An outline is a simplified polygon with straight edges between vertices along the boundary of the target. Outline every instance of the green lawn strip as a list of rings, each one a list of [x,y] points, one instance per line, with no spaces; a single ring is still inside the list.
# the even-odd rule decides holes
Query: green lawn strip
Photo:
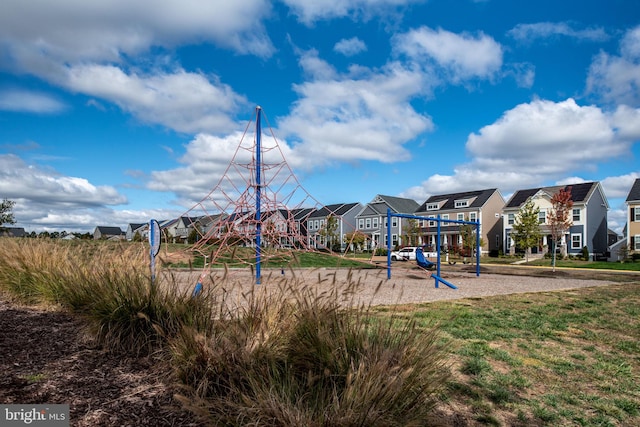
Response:
[[[468,299],[451,302],[440,302],[403,307],[403,316],[426,326],[438,322],[447,341],[454,374],[446,401],[465,406],[476,414],[476,421],[489,425],[632,425],[640,422],[640,356],[638,350],[640,339],[640,283],[628,284],[560,292],[528,294]]]

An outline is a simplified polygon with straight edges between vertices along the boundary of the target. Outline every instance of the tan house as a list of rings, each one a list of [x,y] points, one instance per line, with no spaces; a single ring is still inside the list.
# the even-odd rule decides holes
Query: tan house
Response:
[[[627,197],[626,202],[628,209],[626,229],[627,231],[627,246],[631,252],[640,252],[640,179],[636,179]]]
[[[441,221],[440,228],[440,243],[443,248],[452,251],[456,251],[462,247],[462,236],[460,232],[460,224],[446,222],[447,219],[462,221],[480,222],[480,234],[483,244],[481,251],[483,255],[498,251],[501,247],[502,241],[502,210],[506,202],[497,188],[430,196],[415,212],[416,216],[426,217],[420,221],[420,243],[426,246],[432,250],[436,250],[437,229],[437,221],[428,219],[440,217]]]

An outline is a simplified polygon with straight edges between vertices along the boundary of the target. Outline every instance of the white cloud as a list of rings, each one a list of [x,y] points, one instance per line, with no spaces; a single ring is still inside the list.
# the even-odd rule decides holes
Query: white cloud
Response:
[[[62,176],[52,171],[32,165],[28,165],[20,158],[14,155],[0,155],[0,194],[9,199],[17,198],[28,199],[35,202],[53,205],[66,209],[72,209],[76,207],[96,207],[110,205],[118,205],[127,203],[126,197],[118,193],[116,189],[110,186],[95,186],[83,178]]]
[[[0,110],[20,112],[24,112],[50,114],[62,112],[66,109],[66,105],[50,95],[31,91],[21,90],[5,90],[0,93]]]
[[[214,77],[207,77],[201,74],[177,70],[172,73],[161,73],[154,75],[139,75],[134,73],[128,74],[116,66],[98,65],[82,65],[69,68],[60,83],[72,90],[107,100],[116,104],[145,122],[161,124],[181,132],[227,132],[238,126],[229,118],[247,103],[246,99],[236,93],[228,86],[220,82]]]
[[[597,28],[575,29],[567,22],[540,22],[531,24],[519,24],[507,32],[510,36],[519,41],[530,43],[537,39],[544,39],[556,36],[564,36],[582,40],[595,41],[602,41],[606,40],[610,37],[603,28]]]
[[[626,199],[636,179],[640,178],[640,170],[623,175],[604,178],[601,182],[604,190],[608,198],[616,199],[617,198]]]
[[[313,80],[293,86],[300,98],[294,105],[289,116],[279,119],[279,131],[283,137],[296,142],[292,147],[294,158],[305,159],[304,166],[308,168],[336,161],[356,162],[362,160],[375,160],[383,162],[406,160],[411,154],[402,146],[422,133],[432,129],[433,125],[430,118],[415,111],[409,101],[423,91],[425,83],[421,73],[410,71],[396,64],[390,64],[381,71],[374,71],[357,68],[356,75],[339,75],[334,72],[316,73]]]
[[[353,56],[357,54],[367,50],[367,46],[363,41],[356,37],[348,39],[343,39],[336,43],[334,47],[334,50],[346,56]]]
[[[533,187],[560,180],[578,171],[594,170],[599,163],[628,155],[632,141],[616,125],[617,113],[608,114],[593,106],[579,106],[572,98],[561,102],[538,100],[519,105],[503,114],[495,123],[485,126],[477,133],[469,135],[466,146],[472,161],[456,166],[453,175],[434,175],[418,186],[406,190],[404,194],[421,195],[468,189],[497,187],[506,192]]]
[[[602,51],[596,55],[589,69],[587,80],[587,91],[601,96],[605,101],[619,104],[623,103],[635,107],[640,106],[640,25],[626,33],[620,44],[620,56],[614,56]]]
[[[422,27],[395,36],[392,41],[395,52],[404,54],[417,63],[427,66],[435,66],[444,73],[447,79],[455,83],[474,78],[490,79],[501,69],[503,58],[503,48],[491,37],[482,33],[475,35],[465,33],[457,34],[442,29],[434,30],[428,27]]]
[[[80,2],[73,0],[33,0],[26,2],[19,0],[4,0],[0,6],[0,38],[12,53],[12,57],[22,66],[37,56],[51,58],[55,61],[118,61],[123,54],[132,55],[146,51],[152,46],[172,46],[185,42],[210,41],[220,46],[240,52],[266,57],[272,53],[274,49],[260,21],[271,13],[270,3],[265,0],[203,1],[195,0],[140,0],[132,2],[127,0],[99,0],[87,2]]]
[[[0,193],[3,197],[16,202],[13,212],[17,222],[16,226],[21,226],[29,230],[41,230],[93,231],[96,225],[113,225],[104,223],[107,219],[112,218],[113,211],[111,207],[127,203],[127,198],[111,186],[95,186],[84,178],[64,176],[52,170],[25,163],[20,157],[4,153],[0,158]]]
[[[415,3],[421,3],[426,0],[316,0],[312,1],[304,0],[283,0],[292,10],[298,17],[300,21],[308,25],[320,20],[333,18],[350,17],[356,19],[368,20],[377,15],[387,17],[392,14],[394,10],[398,10]]]
[[[204,134],[199,134],[187,144],[185,153],[179,160],[181,167],[169,170],[152,172],[150,181],[147,186],[151,191],[172,192],[176,197],[175,203],[187,209],[197,205],[198,209],[203,208],[210,213],[216,213],[223,210],[232,212],[238,205],[242,209],[244,203],[250,203],[254,200],[242,200],[241,193],[252,192],[252,185],[255,179],[255,170],[250,166],[256,162],[255,156],[256,144],[254,123],[250,122],[245,133],[238,132],[221,137]],[[269,130],[264,128],[261,141],[263,193],[266,199],[283,203],[283,198],[291,195],[299,185],[293,175],[291,167],[296,161],[296,156],[284,140],[274,139]],[[279,192],[278,197],[272,196],[275,192]]]

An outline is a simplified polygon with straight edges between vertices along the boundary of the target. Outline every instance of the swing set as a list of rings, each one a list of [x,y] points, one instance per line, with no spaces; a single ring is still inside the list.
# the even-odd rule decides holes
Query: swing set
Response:
[[[457,289],[457,287],[441,277],[441,222],[447,223],[464,224],[472,225],[476,227],[476,276],[479,277],[480,273],[480,222],[447,219],[443,220],[439,215],[435,218],[429,218],[430,221],[437,221],[437,227],[436,243],[437,251],[437,259],[435,265],[436,273],[430,275],[435,281],[435,287],[439,289],[439,283],[443,283],[452,289]],[[394,213],[388,207],[387,212],[387,244],[387,280],[391,279],[391,218],[394,217],[420,220],[424,220],[424,217],[406,214]],[[421,250],[416,252],[416,257],[419,267],[430,269],[433,267],[431,262],[426,260]],[[423,259],[418,259],[421,255]]]

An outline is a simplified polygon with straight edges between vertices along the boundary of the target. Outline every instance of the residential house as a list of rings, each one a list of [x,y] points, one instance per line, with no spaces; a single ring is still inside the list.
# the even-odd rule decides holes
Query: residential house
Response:
[[[309,248],[328,248],[332,250],[337,250],[344,251],[347,245],[345,238],[347,234],[355,231],[356,216],[362,208],[361,203],[340,203],[325,206],[310,213],[307,218],[307,240]],[[328,231],[327,226],[334,221],[335,231]]]
[[[440,218],[440,241],[441,249],[460,252],[463,246],[462,236],[460,232],[461,224],[446,222],[450,220],[480,222],[480,235],[482,243],[481,254],[498,253],[502,246],[502,210],[506,202],[497,188],[488,189],[430,196],[416,211],[415,215],[427,218],[420,221],[419,243],[427,246],[431,251],[436,250],[437,244],[437,222],[435,218]]]
[[[630,190],[625,202],[627,206],[627,222],[626,226],[627,246],[630,252],[640,252],[640,179],[636,179]]]
[[[363,207],[356,217],[357,223],[357,230],[361,232],[367,236],[367,249],[374,249],[388,246],[387,217],[387,212],[389,208],[392,213],[413,215],[419,205],[415,200],[406,198],[395,197],[383,195],[376,195],[373,200]],[[402,244],[402,239],[403,231],[407,229],[408,220],[404,218],[392,217],[390,230],[391,234],[391,246],[395,247]]]
[[[177,219],[178,220],[166,229],[170,230],[170,234],[174,243],[187,243],[190,234],[194,229],[194,225],[198,219],[197,217],[182,216]]]
[[[145,239],[147,235],[148,223],[131,223],[127,225],[127,229],[125,233],[127,241],[132,241],[137,233],[141,239]]]
[[[26,235],[25,229],[21,227],[0,227],[0,237],[25,237]]]
[[[307,247],[308,241],[307,237],[308,235],[308,219],[311,214],[317,210],[314,208],[296,208],[291,211],[293,215],[293,219],[294,221],[292,233],[297,237],[294,240],[294,247]]]
[[[193,226],[201,233],[203,239],[211,240],[212,242],[220,238],[224,228],[228,215],[225,213],[217,213],[219,214],[205,215],[198,217]]]
[[[94,240],[119,240],[124,239],[125,235],[120,227],[104,226],[97,226],[94,231],[93,236]]]
[[[561,254],[577,255],[582,252],[583,247],[587,247],[590,255],[595,256],[605,255],[608,251],[607,213],[609,206],[600,182],[588,182],[563,186],[555,186],[534,188],[516,191],[506,204],[503,210],[504,220],[505,252],[514,254],[516,249],[511,234],[517,216],[520,209],[528,200],[532,200],[535,206],[540,209],[539,220],[542,239],[537,247],[532,248],[532,253],[543,254],[553,247],[550,227],[547,217],[552,208],[551,199],[553,195],[563,189],[570,192],[573,203],[571,215],[572,224],[566,235],[561,238],[558,249]]]

